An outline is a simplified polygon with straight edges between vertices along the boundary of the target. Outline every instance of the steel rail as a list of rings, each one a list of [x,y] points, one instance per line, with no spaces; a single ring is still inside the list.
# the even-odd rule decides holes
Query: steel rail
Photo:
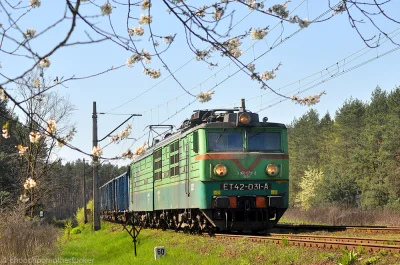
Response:
[[[282,229],[305,230],[309,230],[316,231],[320,230],[335,231],[351,231],[356,232],[379,233],[400,233],[400,227],[377,226],[337,226],[315,225],[297,225],[279,224],[274,227],[274,228],[278,229]]]
[[[371,239],[369,238],[358,238],[342,237],[324,236],[302,235],[276,234],[269,236],[256,236],[238,235],[216,234],[216,238],[239,239],[246,238],[251,241],[260,242],[272,242],[276,244],[281,244],[308,247],[312,247],[330,249],[353,249],[357,250],[361,247],[368,251],[379,251],[384,250],[395,253],[400,253],[400,240]]]

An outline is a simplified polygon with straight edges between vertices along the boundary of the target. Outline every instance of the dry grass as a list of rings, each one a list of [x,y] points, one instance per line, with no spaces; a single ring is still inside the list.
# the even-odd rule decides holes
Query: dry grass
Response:
[[[55,249],[57,238],[60,234],[60,231],[52,225],[45,224],[41,224],[38,220],[34,221],[30,220],[25,216],[25,212],[22,207],[18,207],[11,210],[0,210],[0,260],[6,261],[12,259],[28,259],[49,258],[53,256],[56,250]]]
[[[346,208],[344,207],[335,206],[327,208],[314,208],[307,211],[304,211],[298,208],[292,208],[288,209],[284,216],[284,220],[287,222],[292,222],[312,224],[317,224],[353,226],[364,226],[368,225],[383,226],[400,226],[400,212],[396,212],[391,210],[370,210],[366,211],[354,208]]]

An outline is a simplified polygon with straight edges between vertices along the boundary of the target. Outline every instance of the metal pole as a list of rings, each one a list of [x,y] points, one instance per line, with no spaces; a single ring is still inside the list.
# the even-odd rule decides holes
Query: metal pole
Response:
[[[93,199],[94,203],[93,208],[93,225],[94,231],[96,231],[100,230],[101,226],[100,225],[100,202],[99,198],[98,179],[98,164],[99,160],[97,156],[93,156]],[[97,131],[97,117],[96,106],[96,102],[93,102],[93,112],[92,116],[93,120],[93,147],[97,146],[98,142]]]
[[[86,182],[85,165],[85,158],[83,158],[83,200],[84,216],[84,222],[85,224],[89,221],[87,219],[87,215],[86,198]]]

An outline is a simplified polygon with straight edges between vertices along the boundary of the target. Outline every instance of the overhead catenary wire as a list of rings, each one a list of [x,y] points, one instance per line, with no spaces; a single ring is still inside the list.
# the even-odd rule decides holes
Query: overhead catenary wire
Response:
[[[347,69],[343,71],[340,71],[335,74],[331,75],[329,78],[319,82],[319,83],[313,85],[302,90],[297,92],[296,94],[299,94],[309,90],[324,83],[342,75],[365,65],[385,56],[394,52],[400,49],[400,47],[396,47],[384,53],[383,53],[376,57],[374,57],[361,63]],[[287,100],[286,98],[281,100],[277,102],[266,107],[260,109],[256,112],[260,112],[271,107],[283,102]],[[275,101],[273,100],[272,100],[268,102],[270,102]],[[292,91],[287,94],[289,94],[294,91]],[[279,98],[275,98],[275,100],[278,99]]]
[[[285,42],[303,30],[302,27],[285,38],[280,42],[271,47],[265,52],[258,56],[253,60],[250,63],[254,62],[267,54],[271,51]],[[244,68],[239,68],[239,69],[218,83],[218,82],[211,88],[207,90],[207,93],[211,91],[222,84],[226,81],[240,72]],[[161,124],[169,120],[188,107],[199,99],[196,98],[180,109],[160,123]],[[203,83],[216,76],[216,74],[220,72],[224,69],[230,65],[230,62],[226,65],[216,73],[213,74],[188,91],[190,91],[202,85]],[[177,97],[173,98],[164,103],[148,109],[142,112],[144,114],[154,109],[173,101],[182,96],[186,95],[186,93],[183,93]],[[311,24],[316,21],[328,14],[332,9],[340,5],[342,2],[341,0],[338,4],[324,12],[313,20]],[[244,53],[251,49],[258,41],[252,45],[244,51]],[[291,12],[294,11],[306,1],[304,0]],[[282,22],[278,22],[271,30],[277,27]],[[144,137],[146,133],[137,138],[138,140]],[[134,145],[132,144],[131,148]]]
[[[189,104],[178,111],[173,115],[167,118],[164,122],[170,119],[178,113],[185,109],[197,100],[197,99],[189,103]],[[80,152],[87,155],[91,156],[91,155],[67,143],[65,145],[72,149]],[[283,40],[275,46],[273,47],[276,47],[287,40],[288,39],[293,36],[297,33],[301,31],[301,29]],[[220,85],[228,79],[240,71],[242,70],[242,68],[235,73],[235,74],[231,75],[230,76],[214,86],[214,88]],[[23,107],[18,104],[17,105],[29,118],[33,118],[30,115]],[[262,56],[266,54],[268,51],[267,52],[255,59],[259,59]],[[44,131],[44,128],[39,125],[37,126],[40,126]],[[56,139],[58,139],[54,136],[51,137],[53,137]],[[215,74],[212,76],[216,76]],[[208,90],[209,91],[213,89]],[[230,65],[229,63],[228,66]]]
[[[205,83],[211,79],[216,77],[220,73],[231,65],[232,62],[228,62],[225,66],[221,67],[218,71],[212,74],[208,77],[187,91],[192,91],[201,86]],[[304,29],[300,28],[282,41],[277,44],[273,46],[269,47],[269,49],[261,55],[253,59],[250,63],[254,62],[261,58],[284,42],[298,33]],[[173,101],[177,100],[177,99],[186,95],[186,93],[183,93],[167,101],[155,106],[148,109],[142,112],[144,114],[155,109],[168,104]],[[238,73],[243,70],[243,66],[233,73],[228,75],[228,78],[226,78],[220,83],[216,82],[216,85],[211,89],[207,90],[208,93]],[[253,48],[256,44],[260,42],[260,40],[258,40],[251,45],[245,50],[244,49],[243,54]],[[324,16],[331,10],[329,9],[321,15],[314,19],[313,21],[316,21]],[[291,12],[292,13],[300,7],[306,0],[303,0],[300,4],[295,7]],[[280,25],[281,25],[281,21],[271,28],[270,32],[272,31]]]
[[[176,73],[182,69],[194,60],[195,60],[196,57],[192,57],[191,59],[172,72],[172,74],[170,74],[157,83],[139,94],[131,99],[106,112],[111,112],[120,108],[130,103],[136,99],[140,97],[159,85],[171,77],[173,76],[171,75]],[[254,10],[252,10],[234,25],[233,26],[232,28],[236,27],[239,24],[245,20],[250,14],[254,12]],[[209,49],[211,48],[210,46],[205,49]]]
[[[366,46],[341,59],[327,67],[325,67],[321,70],[317,71],[312,74],[306,76],[276,89],[280,91],[285,88],[295,85],[295,84],[299,84],[298,88],[291,91],[294,92],[321,79],[323,80],[326,76],[330,76],[333,74],[329,73],[329,68],[334,68],[335,72],[338,68],[342,68],[344,72],[344,67],[364,55],[372,51],[372,49]],[[256,99],[262,98],[262,97],[272,93],[271,91],[267,91],[267,92],[251,98],[245,100],[248,103]],[[400,28],[398,28],[387,35],[393,38],[400,34]],[[315,76],[319,76],[317,78],[307,83],[300,86],[301,82]],[[220,108],[228,107],[237,104],[237,101],[232,103],[223,105]],[[389,39],[387,38],[379,44],[381,45],[389,41]],[[258,106],[267,104],[264,103]],[[359,56],[353,57],[358,54]],[[327,73],[321,74],[326,71]],[[360,52],[364,52],[361,55]]]

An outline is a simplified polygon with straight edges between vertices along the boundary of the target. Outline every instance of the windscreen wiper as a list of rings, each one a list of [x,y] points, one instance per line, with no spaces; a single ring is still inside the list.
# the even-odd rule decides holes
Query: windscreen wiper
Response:
[[[252,138],[262,133],[265,133],[262,131],[257,133],[256,133],[253,135],[248,138]]]
[[[224,133],[226,129],[227,128],[223,128],[223,130],[217,139],[215,143],[219,143],[218,142]]]

